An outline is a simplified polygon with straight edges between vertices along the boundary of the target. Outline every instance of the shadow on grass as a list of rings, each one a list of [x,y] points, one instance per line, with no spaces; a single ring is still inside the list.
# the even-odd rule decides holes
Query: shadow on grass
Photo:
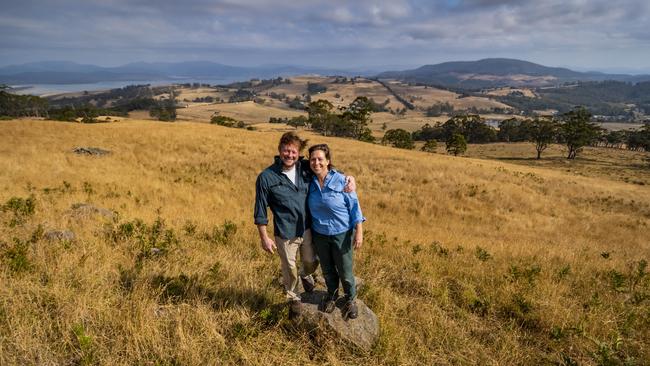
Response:
[[[270,294],[265,291],[260,291],[252,289],[235,287],[234,285],[227,285],[220,287],[212,285],[208,286],[202,282],[198,275],[189,276],[181,274],[177,276],[170,276],[158,275],[153,277],[150,282],[153,289],[158,289],[159,293],[159,301],[164,302],[179,303],[196,301],[207,302],[216,310],[241,306],[246,307],[253,311],[259,311],[273,306],[273,300]]]

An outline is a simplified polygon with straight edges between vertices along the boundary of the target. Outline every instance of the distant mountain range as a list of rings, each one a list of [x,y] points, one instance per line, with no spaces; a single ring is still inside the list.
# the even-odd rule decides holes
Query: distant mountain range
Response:
[[[549,67],[521,60],[500,58],[489,58],[476,61],[447,62],[433,65],[426,65],[413,70],[397,71],[391,71],[380,73],[377,77],[381,79],[395,79],[408,82],[472,89],[505,86],[518,86],[537,87],[557,85],[568,82],[583,81],[601,81],[610,80],[632,82],[650,81],[650,75],[609,74],[597,72],[578,72],[565,68]]]
[[[564,68],[549,67],[516,59],[492,58],[476,61],[447,62],[433,65],[427,65],[411,70],[386,72],[332,69],[285,65],[271,65],[255,67],[232,66],[208,61],[202,61],[167,63],[162,62],[152,63],[138,62],[115,67],[103,67],[64,61],[47,61],[0,67],[0,83],[12,85],[31,84],[68,84],[91,83],[110,81],[170,81],[186,79],[205,80],[247,80],[253,78],[272,78],[280,76],[286,77],[304,74],[338,75],[345,76],[372,76],[382,79],[395,79],[407,82],[471,89],[504,86],[520,86],[535,87],[548,86],[577,81],[597,81],[612,80],[630,82],[650,81],[650,75],[609,74],[596,72],[579,72]]]
[[[47,61],[0,67],[0,83],[12,85],[29,84],[68,84],[91,83],[110,81],[152,81],[167,80],[171,82],[182,79],[213,80],[223,79],[228,80],[247,80],[253,78],[268,78],[306,74],[341,75],[350,76],[362,74],[357,71],[283,65],[272,65],[256,67],[242,67],[226,65],[208,61],[201,61],[170,63],[159,62],[155,63],[137,62],[115,67],[103,67],[92,65],[87,65],[64,61]]]

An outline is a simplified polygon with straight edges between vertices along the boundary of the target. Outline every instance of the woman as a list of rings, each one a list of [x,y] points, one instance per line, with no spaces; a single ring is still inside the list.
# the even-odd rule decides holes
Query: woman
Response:
[[[331,156],[329,148],[325,143],[310,147],[309,151],[310,165],[314,176],[309,188],[308,203],[309,209],[312,219],[312,240],[320,261],[327,288],[328,295],[323,299],[322,308],[325,312],[331,313],[334,309],[338,296],[339,280],[342,285],[345,297],[345,304],[342,310],[345,318],[354,319],[358,314],[356,303],[356,286],[353,271],[353,249],[359,249],[363,241],[362,222],[366,220],[362,215],[357,196],[355,192],[347,193],[343,191],[345,184],[345,176],[333,169],[331,163]]]

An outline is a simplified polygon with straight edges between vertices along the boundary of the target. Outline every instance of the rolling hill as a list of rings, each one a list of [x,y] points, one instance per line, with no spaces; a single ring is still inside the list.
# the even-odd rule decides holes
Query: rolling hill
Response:
[[[613,80],[635,82],[650,80],[650,75],[640,75],[608,74],[596,72],[578,72],[565,68],[549,67],[521,60],[501,58],[489,58],[476,61],[447,62],[433,65],[426,65],[413,70],[397,71],[391,71],[378,74],[376,78],[385,79],[395,79],[407,82],[456,87],[470,89],[509,86],[523,86],[534,87],[555,85],[568,82],[583,81],[596,81]]]

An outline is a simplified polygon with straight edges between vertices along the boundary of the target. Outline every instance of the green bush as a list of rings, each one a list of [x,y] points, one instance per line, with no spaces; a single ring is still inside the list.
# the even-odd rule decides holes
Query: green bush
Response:
[[[426,142],[421,149],[423,151],[431,153],[435,153],[437,149],[437,141],[432,139],[427,141]]]

